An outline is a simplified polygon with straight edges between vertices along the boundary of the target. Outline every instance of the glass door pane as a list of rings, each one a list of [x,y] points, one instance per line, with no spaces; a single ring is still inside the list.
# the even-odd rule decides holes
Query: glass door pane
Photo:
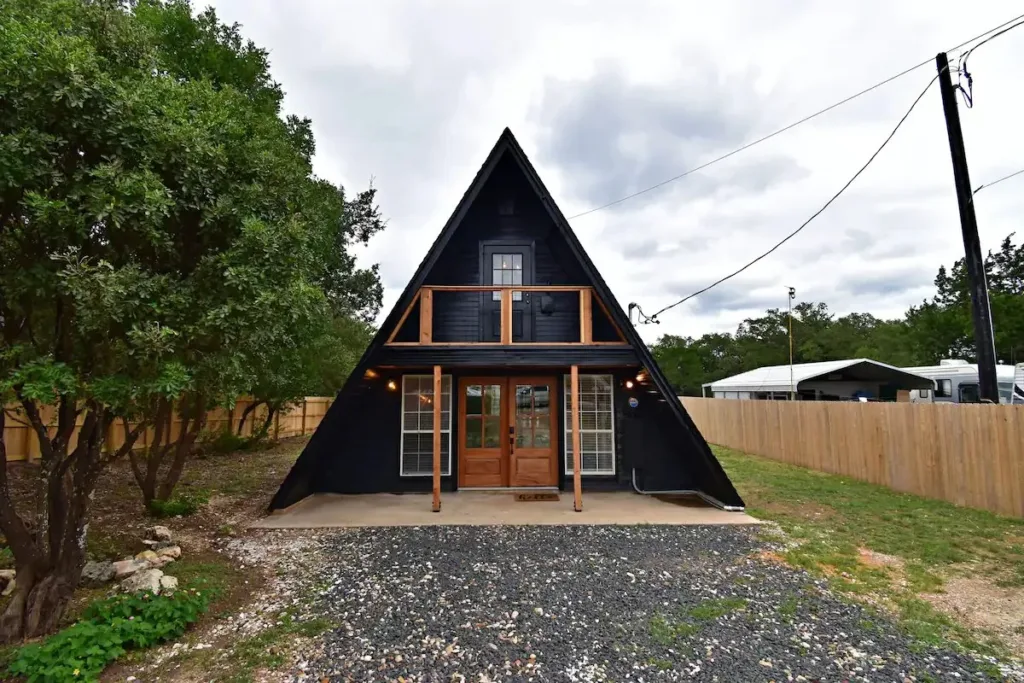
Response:
[[[515,389],[515,414],[516,446],[524,448],[549,447],[551,442],[550,427],[550,389],[549,385],[523,384],[516,384]]]
[[[500,448],[501,427],[500,423],[501,415],[501,396],[502,386],[498,384],[472,384],[466,386],[466,393],[465,400],[466,410],[464,428],[466,448]]]

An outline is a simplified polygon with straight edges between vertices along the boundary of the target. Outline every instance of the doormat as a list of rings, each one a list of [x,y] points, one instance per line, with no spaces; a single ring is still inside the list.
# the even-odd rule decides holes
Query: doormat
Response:
[[[515,494],[515,500],[521,502],[546,501],[559,501],[559,494],[554,492],[526,492]]]

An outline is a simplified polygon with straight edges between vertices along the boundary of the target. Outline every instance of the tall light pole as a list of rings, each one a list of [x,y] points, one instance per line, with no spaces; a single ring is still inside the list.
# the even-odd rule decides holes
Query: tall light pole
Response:
[[[788,295],[789,329],[789,353],[790,375],[790,401],[795,400],[795,393],[793,363],[794,350],[793,339],[793,332],[792,303],[795,298],[795,288],[788,286]]]

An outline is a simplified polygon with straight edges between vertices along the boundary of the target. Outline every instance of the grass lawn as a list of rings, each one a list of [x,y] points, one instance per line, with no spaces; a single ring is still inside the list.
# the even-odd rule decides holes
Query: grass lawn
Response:
[[[719,447],[712,448],[746,502],[748,512],[758,518],[777,522],[790,541],[781,556],[786,562],[828,576],[833,586],[897,614],[904,626],[923,642],[954,642],[983,653],[1024,655],[1024,624],[992,614],[992,628],[978,628],[981,618],[970,628],[933,605],[944,603],[932,596],[967,583],[994,592],[1024,610],[1024,521],[903,493],[850,478],[821,473]],[[977,608],[984,611],[988,600],[979,596]]]

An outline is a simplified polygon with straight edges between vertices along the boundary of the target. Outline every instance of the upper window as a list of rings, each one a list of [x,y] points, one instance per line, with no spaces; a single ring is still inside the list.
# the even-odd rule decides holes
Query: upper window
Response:
[[[508,254],[492,254],[492,284],[505,286],[514,285],[523,285],[523,253],[510,253]],[[513,301],[522,301],[522,292],[513,292]],[[499,301],[502,295],[498,290],[492,293],[493,300]]]
[[[951,379],[938,379],[934,381],[936,382],[935,394],[936,397],[952,397],[952,383]]]
[[[402,406],[400,476],[428,476],[433,474],[433,443],[434,379],[432,375],[404,375],[402,381]],[[451,472],[451,376],[445,374],[442,378],[441,405],[441,476],[449,476]]]
[[[615,475],[613,377],[609,375],[581,375],[579,377],[579,396],[581,459],[581,474],[594,475]],[[566,474],[573,474],[572,436],[571,389],[571,378],[567,375],[564,379],[564,398],[565,454]]]

